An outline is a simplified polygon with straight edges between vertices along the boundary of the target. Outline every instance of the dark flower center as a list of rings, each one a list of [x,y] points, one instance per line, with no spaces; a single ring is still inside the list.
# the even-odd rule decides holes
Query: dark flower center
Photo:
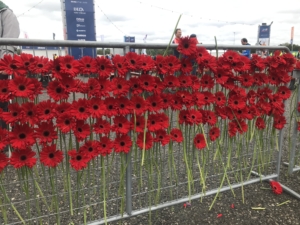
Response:
[[[138,88],[138,85],[136,84],[134,84],[134,88]]]
[[[122,89],[122,85],[118,84],[120,85],[117,85],[118,90],[119,89]]]
[[[120,144],[121,146],[125,146],[125,142],[122,141]]]
[[[110,104],[108,108],[111,110],[113,109],[113,106],[111,105]]]
[[[150,84],[148,82],[144,82],[144,85],[147,86]]]
[[[47,137],[48,136],[50,135],[50,132],[48,131],[44,131],[43,135]]]
[[[105,70],[105,66],[103,65],[101,65],[100,68],[101,70]]]
[[[49,108],[48,110],[47,108],[44,112],[44,114],[49,114],[50,112]]]
[[[56,89],[56,93],[61,93],[62,91],[63,90],[59,87],[57,88]]]
[[[9,90],[7,88],[3,88],[1,91],[3,93],[5,93]]]
[[[13,112],[12,116],[13,114],[13,117],[15,117],[19,114],[17,112]]]
[[[105,148],[106,146],[106,144],[102,144],[102,147]]]
[[[24,85],[20,85],[19,88],[20,91],[24,91],[26,89]]]
[[[200,143],[200,140],[197,140],[197,143]]]
[[[92,146],[91,148],[90,146],[88,149],[89,152],[92,152],[93,150]]]
[[[20,140],[21,139],[25,139],[26,138],[26,134],[22,133],[20,134],[19,135]]]
[[[43,68],[43,64],[37,64],[37,67],[42,68]]]
[[[156,105],[156,102],[153,102],[152,105],[154,107],[156,107],[157,103]]]
[[[177,138],[179,136],[176,134],[174,134],[174,137]]]
[[[168,66],[173,67],[173,64],[171,63],[168,64],[170,65]]]
[[[71,124],[70,123],[70,121],[69,120],[65,120],[64,124],[65,123],[67,125]]]
[[[28,111],[27,114],[28,116],[32,116],[33,114],[33,112],[32,111]]]
[[[80,107],[79,110],[82,114],[85,110],[85,108],[84,107]]]
[[[124,104],[120,104],[120,108],[125,108],[125,105]]]
[[[24,63],[25,67],[29,66],[31,64],[28,62],[26,62]]]
[[[94,105],[93,108],[94,110],[98,110],[99,109],[98,105]]]
[[[141,105],[140,104],[136,104],[136,108],[139,108],[137,109],[141,108]]]
[[[79,154],[78,156],[77,154],[76,159],[78,161],[82,160],[82,158]]]
[[[131,59],[130,62],[130,63],[134,65],[136,63],[135,60]]]
[[[154,123],[155,125],[155,121],[151,121],[152,126]]]
[[[118,125],[121,129],[123,126],[120,122]]]
[[[73,67],[69,64],[66,64],[66,66],[69,70],[70,69]]]
[[[82,128],[77,128],[78,133],[79,132],[82,132]]]
[[[234,104],[237,105],[238,105],[238,101],[234,101]]]
[[[54,154],[52,153],[50,153],[49,156],[49,158],[54,158]]]
[[[26,155],[22,155],[20,158],[21,161],[25,161],[27,158],[27,156]]]
[[[101,128],[104,128],[104,126],[102,125],[98,126]]]
[[[86,67],[89,68],[92,66],[90,64],[86,64]]]
[[[17,66],[15,64],[11,64],[10,67],[12,69],[17,69]]]

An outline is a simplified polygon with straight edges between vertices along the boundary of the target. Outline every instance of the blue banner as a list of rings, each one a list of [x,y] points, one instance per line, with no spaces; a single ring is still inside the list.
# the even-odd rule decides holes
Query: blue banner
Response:
[[[94,0],[65,0],[65,10],[66,28],[67,38],[68,40],[91,41],[96,41],[95,23]],[[73,56],[76,59],[86,56],[96,57],[96,48],[78,48],[73,47],[69,49],[69,54]]]
[[[131,42],[135,43],[135,37],[133,36],[124,36],[124,42]],[[135,49],[134,48],[130,48],[130,52],[135,52]]]
[[[270,26],[268,26],[262,25],[264,26],[260,26],[259,29],[259,38],[270,38]]]

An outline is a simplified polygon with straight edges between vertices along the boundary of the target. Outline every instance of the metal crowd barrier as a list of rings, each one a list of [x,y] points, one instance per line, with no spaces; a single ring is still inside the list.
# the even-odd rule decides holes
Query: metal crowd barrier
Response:
[[[135,157],[132,152],[126,155],[126,174],[124,178],[125,186],[125,202],[114,192],[118,192],[118,183],[121,158],[116,155],[114,172],[115,176],[110,178],[110,182],[106,184],[109,191],[107,202],[107,222],[111,222],[170,206],[226,191],[232,191],[236,188],[243,188],[243,186],[273,179],[279,181],[280,175],[280,167],[283,150],[283,142],[284,130],[280,131],[278,137],[278,150],[276,152],[274,140],[270,139],[271,134],[270,130],[264,133],[263,141],[257,139],[250,143],[245,140],[241,140],[241,145],[237,146],[225,140],[223,144],[223,149],[218,160],[213,157],[218,154],[216,144],[211,145],[207,158],[207,189],[204,193],[199,178],[197,162],[193,158],[191,169],[194,173],[192,178],[194,183],[192,195],[188,197],[186,170],[181,156],[182,152],[182,146],[174,146],[174,167],[170,168],[168,164],[169,160],[168,149],[163,147],[160,157],[161,162],[166,162],[159,166],[161,170],[151,173],[153,180],[157,180],[156,186],[150,188],[146,180],[149,175],[147,169],[136,170],[136,166],[141,164],[141,152]],[[63,218],[62,224],[70,223],[79,218],[82,223],[93,225],[104,224],[102,201],[98,202],[93,199],[100,193],[101,183],[98,179],[92,187],[84,186],[86,192],[84,202],[74,207],[77,215],[69,216],[67,197],[69,193],[62,190],[62,185],[57,185],[58,197],[62,203],[60,212],[56,213],[44,209],[40,214],[36,213],[28,223],[41,220],[53,225],[57,217]],[[0,39],[0,45],[31,46],[79,47],[108,48],[122,48],[125,55],[131,48],[142,49],[166,49],[167,44],[137,43],[112,43],[108,42],[41,40]],[[12,190],[9,194],[10,201],[19,209],[23,208],[26,201],[17,191],[22,183],[10,178],[6,178],[3,185]],[[221,170],[228,159],[226,152],[229,145],[232,145],[233,152],[231,159],[232,165],[227,171],[228,175],[227,180],[232,185],[225,185],[220,188],[220,181],[224,175]],[[224,52],[228,50],[243,50],[246,46],[238,45],[202,45],[208,50],[219,50]],[[265,50],[278,50],[289,52],[288,47],[276,46],[247,46],[246,49]],[[91,172],[94,176],[90,181],[96,177],[101,177],[100,169],[102,165],[97,161]],[[35,195],[31,198],[30,205],[44,200],[35,191]],[[66,178],[62,170],[53,175],[58,182]],[[284,190],[300,199],[300,196],[288,187],[283,186]],[[11,212],[13,217],[11,224],[22,224],[15,215]],[[271,157],[267,162],[261,163],[258,153],[263,157]],[[123,215],[120,214],[121,204],[125,204],[125,211]],[[40,172],[39,179],[43,180],[50,179]],[[45,196],[47,203],[51,202],[53,196],[49,195]],[[156,202],[154,197],[157,193],[161,196]],[[109,166],[111,158],[103,166]],[[171,44],[170,49],[176,48],[178,46]],[[177,175],[176,181],[170,174]],[[71,172],[71,176],[76,177],[75,172]],[[237,169],[238,164],[242,165],[241,169]],[[82,217],[86,217],[86,221],[84,223]],[[257,142],[264,145],[263,149]],[[238,157],[234,153],[239,152]],[[31,183],[36,182],[32,178]],[[300,93],[299,88],[298,97]]]

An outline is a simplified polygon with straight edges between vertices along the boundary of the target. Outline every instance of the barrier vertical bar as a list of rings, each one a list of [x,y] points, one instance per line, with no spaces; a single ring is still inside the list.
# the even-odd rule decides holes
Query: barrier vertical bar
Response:
[[[132,166],[131,155],[131,151],[129,151],[129,152],[126,156],[126,165],[127,163],[126,172],[126,211],[128,215],[131,215],[132,213],[132,189],[131,191],[132,183]],[[128,46],[127,45],[124,49],[124,55],[130,51],[130,47]],[[129,80],[130,78],[130,72],[128,72],[126,76],[126,80]],[[128,115],[128,120],[130,120],[130,115]],[[128,95],[128,98],[130,98],[130,92]]]
[[[295,160],[296,143],[298,130],[296,129],[298,128],[297,119],[300,115],[300,114],[296,108],[296,117],[293,132],[292,143],[292,147],[289,160],[288,168],[288,172],[290,175],[294,172]],[[297,104],[300,100],[300,89],[298,86]],[[295,79],[300,79],[300,72],[297,71],[295,75]],[[297,105],[296,106],[297,108]]]

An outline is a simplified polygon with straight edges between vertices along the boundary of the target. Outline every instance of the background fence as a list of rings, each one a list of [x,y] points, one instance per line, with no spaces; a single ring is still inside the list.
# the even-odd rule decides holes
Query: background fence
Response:
[[[19,211],[26,224],[53,224],[57,223],[66,224],[72,223],[81,224],[100,224],[125,218],[185,202],[226,191],[231,191],[234,195],[234,189],[264,180],[279,179],[281,158],[282,157],[283,129],[278,133],[271,129],[267,129],[262,132],[254,132],[254,123],[250,133],[238,136],[233,140],[226,138],[218,142],[211,143],[208,150],[199,152],[193,148],[193,140],[188,140],[183,144],[174,144],[170,146],[155,145],[154,150],[143,152],[139,150],[132,150],[126,155],[112,154],[104,160],[95,159],[84,172],[80,173],[70,169],[45,171],[40,164],[36,166],[27,180],[19,178],[23,176],[10,167],[5,169],[1,178],[1,188],[6,191],[6,195],[1,198],[0,207],[3,213],[4,208],[9,208],[5,211],[8,216],[8,224],[23,224],[14,212],[14,208]],[[50,41],[34,40],[0,39],[0,45],[74,47],[123,48],[126,55],[130,48],[143,49],[166,49],[167,45],[163,44],[115,43],[68,41]],[[243,50],[245,46],[225,45],[202,45],[208,50],[219,50],[219,55],[228,50]],[[56,144],[63,149],[68,149],[69,144],[77,145],[73,135],[64,140],[59,140]],[[247,46],[247,49],[278,50],[289,52],[286,47]],[[176,113],[172,111],[165,111],[170,118],[171,128],[176,127],[178,122]],[[293,168],[296,149],[294,144],[290,156],[290,168]],[[182,129],[187,134],[195,134],[196,130],[184,125]],[[40,101],[50,99],[45,90],[39,97]],[[283,185],[285,191],[299,197],[299,195]],[[84,82],[88,81],[89,77],[80,76],[77,78]],[[75,94],[75,101],[85,96],[81,94]],[[220,126],[221,132],[227,128],[225,124]],[[204,133],[209,133],[208,128],[204,126]],[[70,204],[73,204],[73,213],[70,212]],[[296,127],[293,138],[297,138]],[[23,187],[28,187],[25,195]],[[174,48],[178,45],[171,45],[170,48]],[[187,159],[183,159],[183,155],[187,155]],[[79,184],[78,179],[83,179]],[[108,218],[103,218],[105,213]],[[64,163],[68,162],[66,157]],[[213,89],[213,94],[217,91]],[[122,172],[126,170],[126,175]],[[0,225],[4,222],[0,220]]]

